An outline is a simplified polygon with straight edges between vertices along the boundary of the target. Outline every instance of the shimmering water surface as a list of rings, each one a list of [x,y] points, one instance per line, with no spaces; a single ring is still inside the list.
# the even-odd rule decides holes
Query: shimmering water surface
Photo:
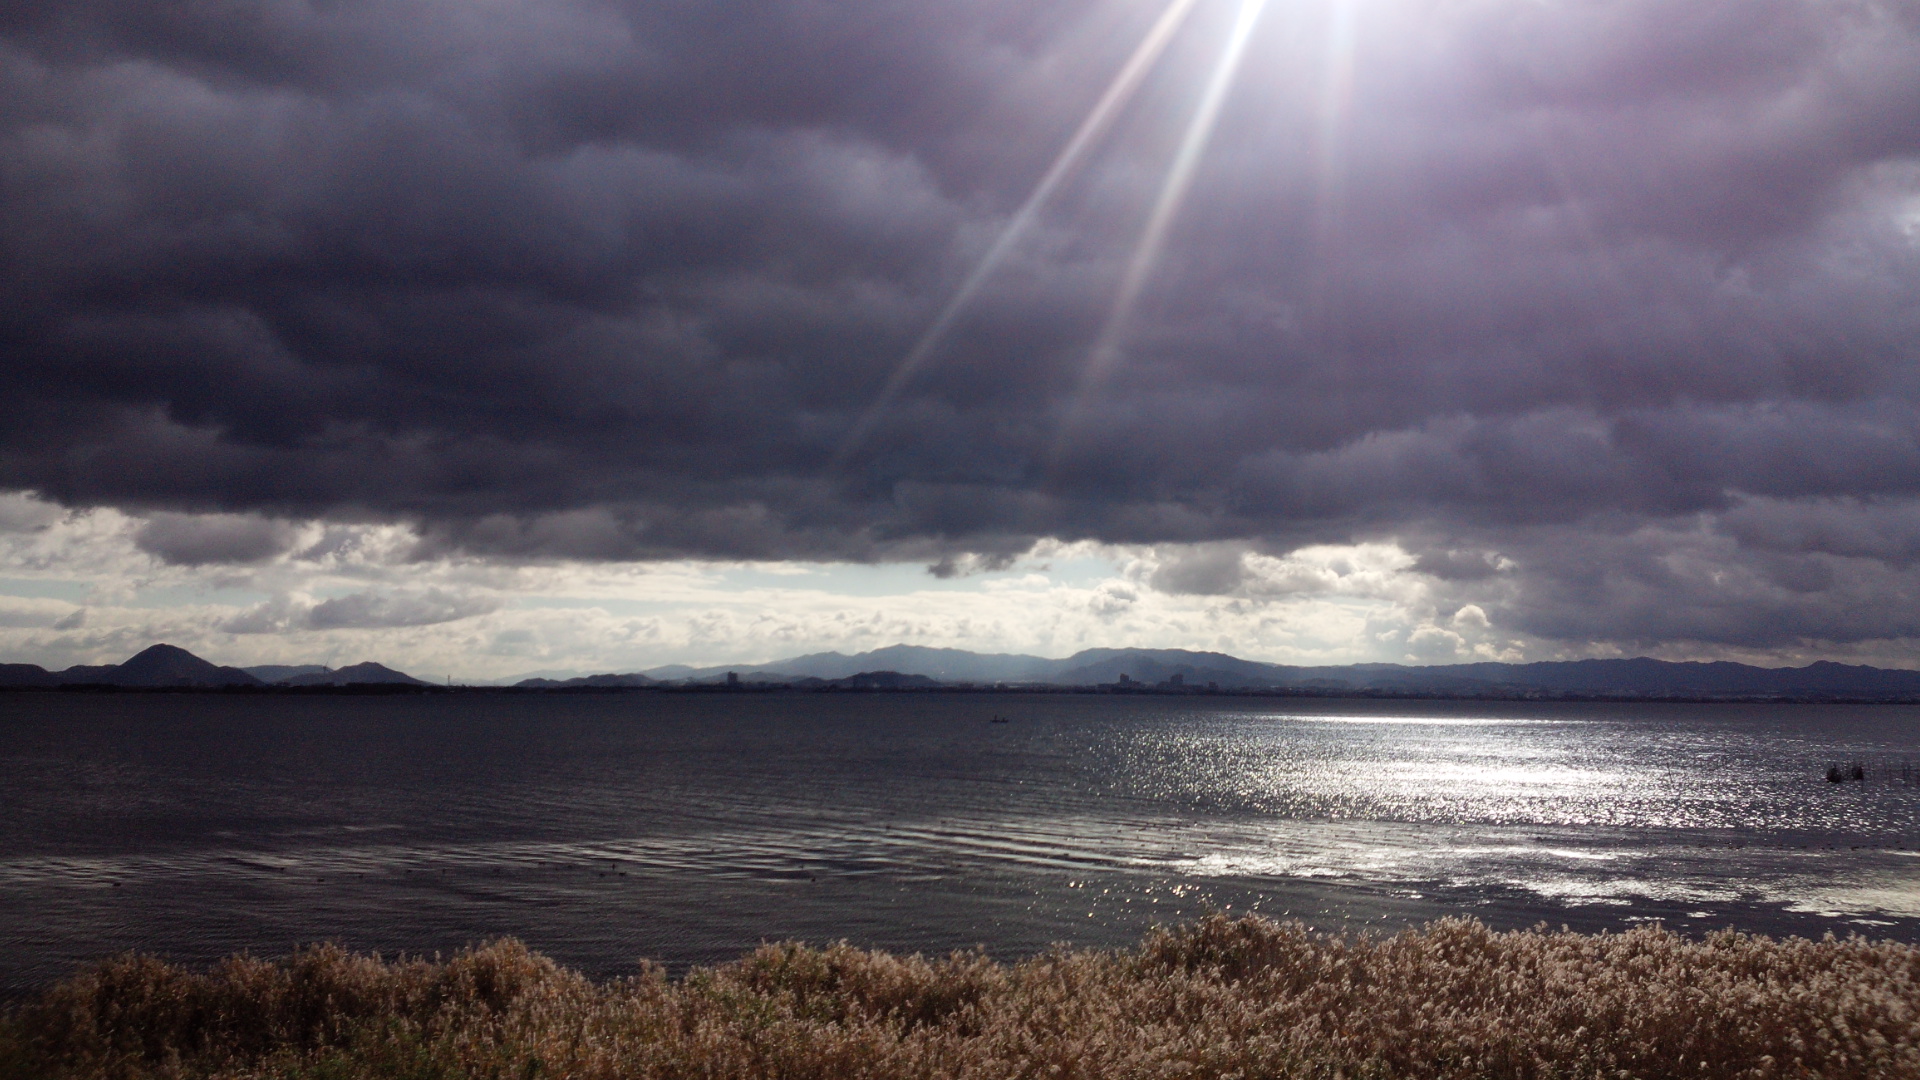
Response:
[[[1012,957],[1058,942],[1128,945],[1150,926],[1220,908],[1294,916],[1325,929],[1391,929],[1460,912],[1506,927],[1544,922],[1597,930],[1654,918],[1691,931],[1728,925],[1773,933],[1857,932],[1920,941],[1920,782],[1920,709],[1897,707],[1569,705],[1145,697],[778,694],[354,698],[5,694],[0,707],[0,990],[35,986],[85,960],[132,947],[201,963],[242,949],[271,953],[323,938],[370,950],[432,952],[507,933],[595,974],[627,971],[640,956],[680,965],[728,958],[764,939],[836,940],[920,952],[976,945]],[[1827,784],[1825,764],[1858,759],[1871,768],[1866,783]]]

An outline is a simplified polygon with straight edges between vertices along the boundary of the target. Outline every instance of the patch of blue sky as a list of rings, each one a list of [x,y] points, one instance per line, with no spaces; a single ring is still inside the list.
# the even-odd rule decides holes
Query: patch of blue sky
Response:
[[[967,578],[939,578],[928,572],[924,564],[830,564],[792,563],[769,567],[754,565],[728,568],[719,574],[718,587],[745,590],[802,590],[852,596],[889,596],[928,591],[963,591],[977,586],[977,582]]]
[[[1113,578],[1118,568],[1111,557],[1087,554],[1068,557],[1060,557],[1019,564],[1005,576],[1018,576],[1030,573],[1041,573],[1053,585],[1072,587],[1088,587]]]
[[[1084,585],[1111,578],[1116,570],[1111,559],[1095,556],[1080,556],[1069,559],[1036,560],[1020,559],[1005,569],[980,571],[941,578],[930,572],[924,563],[859,564],[855,563],[792,563],[771,567],[755,565],[729,568],[719,575],[722,585],[745,589],[804,589],[845,596],[895,596],[932,591],[955,592],[978,591],[988,582],[1016,580],[1038,573],[1053,585]]]
[[[557,609],[562,610],[597,610],[618,616],[630,616],[664,614],[684,611],[691,606],[698,606],[698,602],[686,599],[660,600],[603,596],[586,597],[540,594],[530,594],[503,598],[502,605],[506,609],[527,610]]]
[[[139,589],[127,600],[117,605],[129,608],[160,609],[199,605],[247,606],[269,599],[270,594],[256,589],[194,585],[177,585]]]
[[[91,585],[83,583],[54,579],[34,579],[0,578],[0,596],[37,599],[55,599],[80,604],[88,603],[92,593]]]

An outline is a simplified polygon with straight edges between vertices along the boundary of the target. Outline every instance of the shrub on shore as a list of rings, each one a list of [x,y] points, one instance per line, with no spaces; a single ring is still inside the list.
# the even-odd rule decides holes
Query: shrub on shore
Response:
[[[1388,938],[1317,936],[1298,924],[1218,917],[1154,933],[1130,952],[1052,952],[1009,965],[969,952],[931,960],[835,946],[772,945],[675,982],[653,967],[635,977],[595,983],[507,940],[439,961],[384,961],[320,945],[278,963],[238,957],[200,974],[137,955],[86,969],[0,1020],[0,1078],[436,1079],[441,1078],[1016,1078],[1626,1078],[1920,1077],[1920,948],[1886,941],[1771,939],[1726,932],[1695,941],[1655,927],[1602,935],[1532,931],[1496,933],[1471,920],[1445,920]]]

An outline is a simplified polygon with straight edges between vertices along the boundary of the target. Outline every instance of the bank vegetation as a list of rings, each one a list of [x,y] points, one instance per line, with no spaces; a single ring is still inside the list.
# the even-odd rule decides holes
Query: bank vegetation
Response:
[[[1216,917],[1149,935],[1138,948],[1121,952],[1055,951],[1012,964],[967,952],[930,960],[838,946],[767,945],[736,961],[671,980],[658,967],[608,982],[581,977],[512,941],[497,941],[444,960],[384,960],[320,945],[279,961],[239,957],[199,973],[139,955],[114,959],[81,972],[0,1018],[0,1077],[31,1078],[381,1078],[387,1080],[599,1078],[1090,1078],[1435,1078],[1920,1078],[1920,947],[1861,939],[1777,940],[1726,932],[1694,940],[1654,927],[1613,934],[1494,932],[1471,920],[1446,920],[1388,938],[1316,935],[1298,924]]]

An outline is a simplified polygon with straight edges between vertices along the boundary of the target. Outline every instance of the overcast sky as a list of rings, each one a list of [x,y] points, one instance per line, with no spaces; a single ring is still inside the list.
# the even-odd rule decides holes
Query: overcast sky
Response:
[[[1191,646],[1286,662],[1615,656],[1920,664],[1920,6],[1867,0],[686,0],[682,0],[58,0],[0,7],[0,661],[99,662],[165,639],[223,663],[384,661],[429,677],[614,670],[911,643],[1062,655],[1093,645]]]

